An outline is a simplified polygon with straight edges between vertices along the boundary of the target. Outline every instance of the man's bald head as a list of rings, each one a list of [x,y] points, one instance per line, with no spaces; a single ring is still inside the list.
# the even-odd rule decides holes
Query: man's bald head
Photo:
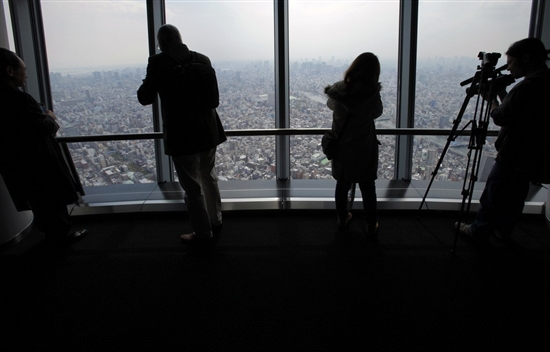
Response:
[[[161,51],[169,50],[173,45],[182,43],[181,35],[178,29],[174,26],[170,24],[165,24],[160,27],[157,33],[157,39],[159,43],[159,47]]]

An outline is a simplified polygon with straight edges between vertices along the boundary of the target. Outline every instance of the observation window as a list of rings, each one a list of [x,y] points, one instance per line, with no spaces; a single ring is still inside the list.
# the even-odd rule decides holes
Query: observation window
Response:
[[[399,18],[399,1],[289,1],[289,47],[290,125],[294,128],[330,128],[332,124],[332,113],[326,105],[327,98],[323,91],[326,86],[343,79],[344,73],[356,57],[363,52],[373,52],[381,61],[381,73],[380,80],[383,88],[381,93],[384,106],[383,115],[376,120],[376,127],[381,128],[395,128],[396,124],[398,38]],[[320,136],[299,136],[291,138],[291,178],[330,178],[330,163],[321,151],[320,144],[321,140]],[[392,179],[394,174],[385,171],[394,167],[395,151],[395,138],[391,136],[378,137],[383,142],[380,149],[379,177]]]
[[[512,43],[528,36],[530,14],[532,2],[527,0],[509,1],[436,1],[423,0],[419,1],[417,59],[414,128],[452,129],[454,124],[459,122],[458,131],[474,118],[479,119],[475,114],[479,96],[472,97],[460,121],[456,121],[466,96],[466,87],[459,84],[473,76],[482,62],[478,57],[480,52],[502,54],[495,68],[506,64],[506,51]],[[413,179],[429,179],[443,148],[447,142],[447,136],[419,136],[414,139],[413,154]],[[461,180],[461,169],[466,166],[466,155],[469,137],[458,137],[450,146],[449,151],[444,158],[442,169],[449,169],[449,173],[439,172],[438,179],[446,181],[454,181]],[[488,158],[495,153],[492,138],[487,138],[483,154]],[[489,129],[499,129],[490,121]]]

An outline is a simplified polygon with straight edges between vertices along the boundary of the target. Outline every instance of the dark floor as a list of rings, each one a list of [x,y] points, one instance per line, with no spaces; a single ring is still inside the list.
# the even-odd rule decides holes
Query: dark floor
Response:
[[[489,249],[482,249],[467,239],[459,237],[455,252],[451,253],[455,233],[451,225],[459,215],[453,212],[380,213],[379,241],[365,240],[358,231],[358,220],[352,222],[349,240],[336,237],[334,212],[237,212],[225,214],[223,234],[217,250],[209,254],[192,251],[179,243],[179,235],[187,230],[188,220],[180,214],[145,214],[75,217],[77,226],[89,228],[90,235],[66,250],[54,249],[43,243],[41,234],[34,231],[20,242],[0,252],[0,269],[2,301],[0,350],[8,351],[301,351],[550,351],[550,232],[542,216],[525,216],[513,235],[514,245],[505,246],[493,238]]]

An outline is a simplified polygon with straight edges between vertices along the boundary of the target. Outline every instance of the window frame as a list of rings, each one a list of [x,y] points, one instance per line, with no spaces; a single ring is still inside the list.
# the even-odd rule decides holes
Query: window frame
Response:
[[[444,135],[445,131],[432,130],[414,134],[414,112],[418,7],[418,1],[400,0],[400,6],[398,56],[398,92],[396,126],[395,172],[394,181],[401,180],[410,181],[412,172],[412,152],[413,138],[426,133]],[[15,49],[27,64],[29,75],[25,90],[30,94],[38,98],[51,108],[52,104],[47,56],[42,19],[40,0],[29,0],[23,1],[9,0],[14,36]],[[276,129],[285,129],[290,131],[289,106],[288,4],[288,0],[273,0],[275,32],[274,42],[275,48]],[[287,187],[290,180],[290,134],[275,133],[277,148],[276,155],[278,187]],[[165,0],[146,0],[149,49],[151,55],[158,52],[156,45],[156,33],[159,27],[165,23]],[[550,42],[550,6],[544,6],[544,0],[533,0],[529,34]],[[162,141],[155,137],[156,151],[157,179],[159,183],[173,180],[172,164],[169,157],[164,154]],[[159,105],[153,104],[154,131],[160,134],[162,127]],[[307,130],[304,134],[313,134],[323,132]]]

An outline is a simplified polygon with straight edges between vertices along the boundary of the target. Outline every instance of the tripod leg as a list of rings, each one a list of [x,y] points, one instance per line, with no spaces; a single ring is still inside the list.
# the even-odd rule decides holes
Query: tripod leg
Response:
[[[471,149],[468,153],[468,158],[464,177],[463,188],[461,194],[462,194],[462,198],[457,225],[455,231],[455,236],[453,246],[451,252],[455,251],[460,231],[460,227],[463,222],[463,217],[465,208],[466,200],[470,194],[470,190],[471,184],[469,181],[469,175],[468,171],[471,163]],[[468,187],[465,185],[468,184]]]
[[[451,252],[455,252],[458,237],[460,230],[460,225],[462,222],[463,213],[465,212],[469,213],[470,211],[474,188],[478,178],[479,168],[487,134],[488,123],[490,118],[490,112],[488,108],[484,109],[486,104],[482,101],[479,117],[480,115],[479,122],[474,121],[469,144],[468,160],[464,178],[464,186],[462,192],[463,197],[458,221],[458,225],[456,229],[454,244]],[[493,93],[493,88],[491,83],[488,101],[492,101]],[[471,173],[467,172],[472,164]],[[472,159],[472,151],[474,151],[473,162]],[[466,189],[466,183],[468,183],[468,187]]]
[[[458,128],[471,97],[473,96],[473,90],[468,90],[465,98],[456,119],[453,122],[453,127],[450,133],[441,155],[432,174],[430,181],[421,202],[419,208],[419,212],[425,203],[428,194],[439,169],[450,145],[452,141],[454,141],[468,126],[472,122],[468,122],[459,132]],[[477,84],[477,81],[475,81],[471,84]]]

